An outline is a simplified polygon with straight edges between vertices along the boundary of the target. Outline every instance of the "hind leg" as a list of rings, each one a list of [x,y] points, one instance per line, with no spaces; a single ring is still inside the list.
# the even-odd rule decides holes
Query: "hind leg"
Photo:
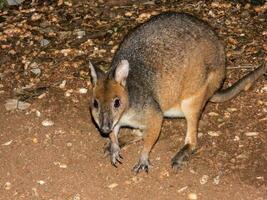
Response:
[[[172,159],[171,161],[172,163],[172,167],[176,169],[180,167],[186,159],[187,160],[192,154],[196,150],[197,144],[197,132],[199,119],[201,115],[202,110],[206,102],[205,103],[204,96],[204,92],[202,92],[202,94],[183,100],[181,104],[181,107],[186,119],[187,123],[187,130],[185,140],[185,144],[176,154]]]

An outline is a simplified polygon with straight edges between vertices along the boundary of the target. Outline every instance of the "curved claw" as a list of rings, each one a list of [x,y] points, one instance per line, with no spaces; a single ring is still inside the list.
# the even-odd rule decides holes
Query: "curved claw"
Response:
[[[121,155],[120,154],[120,149],[118,145],[116,144],[111,144],[110,147],[109,151],[110,153],[111,164],[117,168],[117,164],[116,166],[117,163],[122,164],[122,161],[121,160],[123,159]]]
[[[144,170],[147,174],[149,170],[149,166],[144,164],[138,164],[134,166],[133,171],[137,174],[143,170]]]
[[[139,163],[137,164],[133,167],[133,171],[137,174],[142,171],[144,170],[147,174],[149,170],[150,165],[151,166],[149,161],[148,159],[142,160],[144,159],[140,159]]]

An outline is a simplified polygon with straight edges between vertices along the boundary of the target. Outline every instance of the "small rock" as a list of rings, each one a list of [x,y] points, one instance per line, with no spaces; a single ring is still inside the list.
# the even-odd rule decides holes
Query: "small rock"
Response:
[[[140,23],[143,22],[152,16],[150,15],[152,14],[147,13],[143,13],[139,15],[138,18],[135,19]]]
[[[234,139],[234,141],[239,141],[240,140],[239,136],[235,136]]]
[[[63,169],[67,168],[67,165],[65,164],[60,164],[59,167],[61,168],[65,168]]]
[[[249,157],[244,153],[240,154],[235,158],[240,159],[247,159]]]
[[[50,42],[50,41],[46,39],[42,39],[40,42],[41,47],[47,46]]]
[[[40,95],[39,94],[38,99],[40,99],[44,98],[47,94],[48,93],[44,93]]]
[[[217,176],[213,179],[213,183],[214,185],[218,185],[220,181],[220,176],[219,175]]]
[[[74,32],[75,36],[76,34],[78,39],[79,39],[83,38],[86,34],[86,32],[82,30],[75,30]]]
[[[37,13],[34,13],[31,17],[32,22],[33,21],[36,21],[41,19],[42,15]]]
[[[34,75],[39,76],[41,75],[41,69],[39,68],[34,68],[30,70]]]
[[[37,188],[32,188],[33,194],[35,197],[39,197],[39,195],[37,191]]]
[[[191,200],[197,200],[197,194],[195,193],[189,193],[188,195],[188,199]]]
[[[4,189],[6,190],[10,190],[11,188],[11,183],[10,182],[6,182],[4,185]]]
[[[80,94],[86,94],[88,90],[85,88],[80,88],[79,91]]]
[[[209,178],[207,175],[203,175],[200,180],[200,184],[203,185],[207,183]]]
[[[238,110],[235,108],[227,108],[227,111],[232,112],[234,112]]]
[[[6,0],[7,4],[11,6],[15,5],[19,5],[24,1],[26,0]]]
[[[130,17],[134,14],[131,12],[126,12],[124,15],[127,17]]]
[[[42,180],[38,180],[37,183],[41,185],[44,185],[45,183],[46,182]]]
[[[185,186],[177,190],[178,193],[181,193],[185,191],[188,187],[189,186]]]
[[[42,125],[46,127],[53,126],[54,124],[54,122],[48,119],[47,119],[43,121],[42,120]]]
[[[31,104],[26,102],[20,101],[17,99],[8,99],[7,101],[6,99],[5,107],[7,111],[15,110],[17,109],[21,110],[25,110],[30,107]]]
[[[72,147],[74,145],[70,142],[67,142],[66,146],[68,147]]]
[[[71,199],[74,200],[81,200],[80,194],[75,194],[73,198]]]
[[[66,80],[63,80],[59,86],[59,88],[63,89],[64,87],[65,89],[66,84]]]
[[[41,112],[37,110],[36,109],[35,113],[37,117],[40,117],[41,116]]]
[[[112,189],[118,186],[118,184],[117,183],[113,183],[109,185],[108,188]]]
[[[14,141],[12,140],[11,140],[7,142],[2,144],[4,146],[8,146]]]
[[[263,176],[259,176],[255,178],[259,180],[264,180],[264,177]]]
[[[38,139],[37,138],[33,138],[32,141],[35,145],[36,144],[38,143]]]
[[[216,137],[220,136],[221,132],[217,131],[208,131],[208,135],[213,136],[211,137]]]
[[[70,97],[73,92],[73,90],[71,88],[69,91],[68,89],[65,93],[65,96],[68,97]]]
[[[246,132],[245,135],[249,137],[257,136],[259,133],[260,132]]]
[[[261,91],[267,93],[267,85],[263,85],[265,86],[261,88]]]
[[[209,112],[208,115],[211,116],[219,116],[219,114],[215,112]]]

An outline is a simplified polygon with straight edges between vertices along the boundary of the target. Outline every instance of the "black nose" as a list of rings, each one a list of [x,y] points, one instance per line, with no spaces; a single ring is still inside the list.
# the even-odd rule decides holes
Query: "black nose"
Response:
[[[100,130],[103,134],[107,134],[111,132],[112,131],[111,128],[110,128],[106,126],[102,127],[101,126]]]

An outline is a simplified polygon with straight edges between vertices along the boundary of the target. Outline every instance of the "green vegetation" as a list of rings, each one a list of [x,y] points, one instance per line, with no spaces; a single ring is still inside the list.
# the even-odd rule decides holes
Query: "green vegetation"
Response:
[[[5,0],[0,0],[0,8],[1,10],[4,6],[6,2]]]

